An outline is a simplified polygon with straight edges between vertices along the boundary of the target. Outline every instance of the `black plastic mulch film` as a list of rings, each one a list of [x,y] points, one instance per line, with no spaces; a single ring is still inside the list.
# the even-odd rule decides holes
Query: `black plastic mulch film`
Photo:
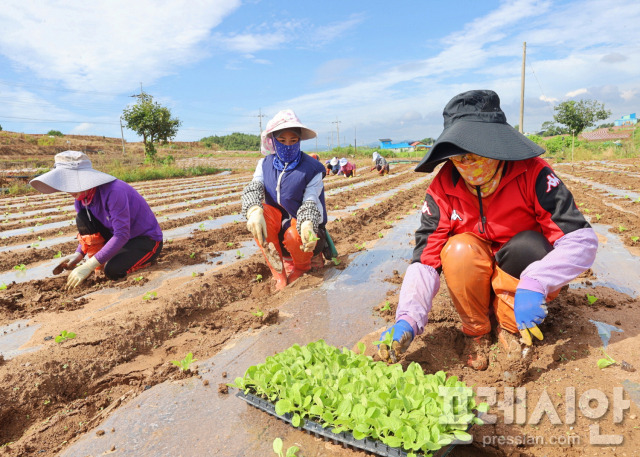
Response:
[[[339,443],[348,448],[356,448],[362,450],[384,457],[407,457],[408,453],[401,449],[389,446],[377,440],[366,438],[357,441],[350,432],[333,433],[329,428],[324,428],[317,422],[305,419],[303,425],[298,428],[306,431],[314,435]],[[292,418],[292,413],[287,413],[280,415],[276,413],[274,404],[268,401],[249,393],[245,394],[242,390],[237,392],[236,396],[244,400],[251,405],[272,415],[286,422],[291,424]],[[454,447],[460,443],[453,442],[432,454],[433,457],[444,457],[448,455]],[[423,455],[422,453],[416,452],[417,455]],[[471,424],[467,430],[471,429]]]

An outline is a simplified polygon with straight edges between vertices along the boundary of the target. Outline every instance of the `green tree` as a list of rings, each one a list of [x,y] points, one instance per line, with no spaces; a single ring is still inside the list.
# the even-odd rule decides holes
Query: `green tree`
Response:
[[[165,143],[176,135],[181,124],[179,119],[171,117],[171,111],[167,108],[154,101],[152,96],[143,92],[142,94],[138,96],[138,101],[133,105],[124,109],[122,118],[126,123],[126,127],[143,137],[146,160],[151,161],[156,161],[156,151],[153,143],[159,141]]]
[[[427,145],[433,144],[435,141],[434,139],[430,137],[427,137],[423,139],[422,138],[421,142]]]
[[[554,115],[554,121],[565,126],[576,135],[580,133],[586,128],[595,125],[595,121],[607,119],[611,115],[611,111],[605,109],[604,104],[598,102],[594,100],[585,100],[575,101],[572,100],[561,103],[553,108],[558,113]]]
[[[569,129],[561,127],[557,125],[552,121],[545,121],[541,127],[541,136],[554,136],[571,133]]]
[[[60,137],[64,136],[60,131],[56,130],[51,130],[47,132],[47,135],[52,136],[56,136]]]

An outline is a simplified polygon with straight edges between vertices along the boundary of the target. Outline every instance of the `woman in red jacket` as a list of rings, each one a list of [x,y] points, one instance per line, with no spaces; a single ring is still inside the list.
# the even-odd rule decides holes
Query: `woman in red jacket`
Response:
[[[546,301],[555,297],[560,289],[592,265],[598,244],[596,235],[575,204],[572,195],[548,164],[538,157],[544,150],[507,124],[497,93],[487,90],[476,90],[458,94],[444,108],[444,131],[415,170],[421,172],[432,172],[438,164],[444,164],[428,188],[422,208],[421,224],[417,231],[413,262],[408,268],[403,281],[396,316],[396,324],[382,334],[393,331],[392,348],[381,345],[380,354],[383,359],[395,361],[397,353],[405,350],[416,335],[423,333],[434,297],[440,286],[440,273],[444,273],[451,298],[461,320],[463,333],[467,338],[465,357],[468,365],[478,371],[488,367],[488,351],[492,342],[490,314],[492,308],[498,324],[497,339],[514,361],[522,358],[521,341],[531,346],[533,336],[541,340],[543,336],[538,326],[547,315]]]

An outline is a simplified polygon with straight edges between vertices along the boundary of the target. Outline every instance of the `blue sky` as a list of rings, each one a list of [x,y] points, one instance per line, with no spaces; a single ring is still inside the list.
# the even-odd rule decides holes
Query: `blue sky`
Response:
[[[259,133],[259,113],[263,113],[262,126],[279,110],[291,107],[305,124],[318,132],[318,146],[338,143],[336,126],[340,128],[340,144],[368,144],[385,137],[398,141],[437,137],[442,129],[442,108],[455,95],[469,89],[493,89],[499,94],[510,125],[519,124],[522,45],[527,42],[524,131],[535,131],[554,115],[553,106],[564,100],[596,99],[612,111],[611,120],[640,110],[640,45],[637,39],[637,26],[640,22],[640,1],[614,2],[607,0],[556,1],[544,0],[361,1],[217,0],[186,1],[118,0],[66,1],[4,0],[0,14],[0,123],[4,130],[42,134],[53,128],[67,134],[120,136],[119,117],[141,86],[183,122],[176,140],[187,141],[234,132]],[[133,132],[125,130],[125,140],[140,140]],[[307,151],[315,150],[315,139],[302,145]]]

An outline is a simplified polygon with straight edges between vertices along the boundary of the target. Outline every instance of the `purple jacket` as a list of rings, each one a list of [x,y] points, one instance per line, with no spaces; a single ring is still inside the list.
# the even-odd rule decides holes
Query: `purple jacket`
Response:
[[[110,260],[132,238],[143,236],[148,237],[155,241],[162,241],[163,237],[161,229],[155,216],[145,199],[130,185],[120,180],[116,180],[97,187],[95,195],[88,207],[92,215],[98,219],[105,227],[113,233],[112,237],[95,256],[98,261],[103,264]],[[75,204],[76,213],[83,210],[83,205],[76,199]],[[81,252],[80,245],[75,252]]]

